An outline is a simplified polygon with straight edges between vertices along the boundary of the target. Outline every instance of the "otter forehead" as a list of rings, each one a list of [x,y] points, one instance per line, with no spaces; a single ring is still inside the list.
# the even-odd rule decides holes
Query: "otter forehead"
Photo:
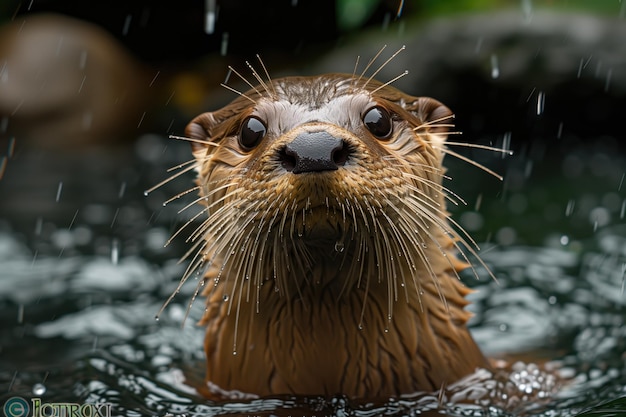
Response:
[[[295,105],[300,105],[310,109],[321,108],[335,99],[349,92],[364,92],[364,90],[358,90],[354,88],[356,81],[352,76],[336,74],[335,75],[326,77],[289,77],[277,79],[273,82],[274,90],[277,99],[286,101]]]
[[[294,102],[284,98],[277,100],[268,98],[259,100],[252,114],[261,117],[267,124],[269,133],[279,134],[290,130],[300,125],[313,122],[319,122],[337,125],[349,130],[353,130],[360,126],[363,112],[374,104],[369,96],[363,93],[353,94],[333,97],[314,107],[300,102]]]

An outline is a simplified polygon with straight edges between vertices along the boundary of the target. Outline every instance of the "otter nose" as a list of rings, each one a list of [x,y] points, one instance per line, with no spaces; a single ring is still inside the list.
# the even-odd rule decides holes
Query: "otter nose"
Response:
[[[286,145],[281,153],[282,157],[282,164],[285,169],[295,174],[300,173],[333,170],[337,170],[339,165],[343,165],[347,158],[347,151],[343,140],[333,136],[325,131],[316,131],[303,133],[297,136],[293,141]]]

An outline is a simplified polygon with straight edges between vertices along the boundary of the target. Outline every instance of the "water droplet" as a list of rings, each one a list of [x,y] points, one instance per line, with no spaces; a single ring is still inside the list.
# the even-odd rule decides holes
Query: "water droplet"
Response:
[[[491,56],[491,76],[493,79],[497,79],[499,77],[500,73],[497,55],[493,54]]]
[[[236,356],[237,355],[237,351],[235,350],[233,350],[233,356]]]
[[[499,330],[502,332],[504,332],[508,330],[508,325],[505,323],[501,323],[499,326]]]
[[[344,243],[342,241],[339,241],[335,242],[334,248],[336,252],[340,252],[340,253],[344,251],[345,247]]]
[[[149,191],[145,190],[143,194],[145,195],[143,196],[148,196],[149,195]]]
[[[548,303],[552,305],[556,304],[557,299],[556,298],[555,296],[550,296],[548,299]]]
[[[32,389],[32,393],[37,396],[41,396],[41,395],[45,394],[46,390],[46,386],[45,385],[40,383],[37,383],[33,385]]]
[[[560,237],[560,241],[561,245],[565,246],[565,245],[569,244],[569,237],[567,235],[563,235]]]
[[[225,302],[229,300],[229,295],[227,294],[226,293],[223,297],[223,301],[225,301]]]
[[[363,330],[363,326],[362,323],[359,323],[358,325],[358,329],[361,330]]]

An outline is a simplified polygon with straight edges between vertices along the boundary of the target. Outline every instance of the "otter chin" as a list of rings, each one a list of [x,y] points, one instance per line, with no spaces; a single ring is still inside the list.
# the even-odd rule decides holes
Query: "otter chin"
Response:
[[[349,74],[328,74],[317,76],[259,80],[260,84],[217,111],[199,115],[187,125],[186,134],[192,145],[202,210],[196,217],[202,221],[192,235],[192,260],[185,278],[200,273],[207,302],[201,324],[206,326],[206,381],[223,392],[241,392],[261,396],[280,394],[325,395],[343,394],[353,398],[373,398],[436,390],[489,365],[465,325],[470,317],[465,296],[471,292],[459,279],[459,272],[468,266],[464,233],[450,218],[446,209],[447,189],[442,185],[446,135],[454,117],[448,108],[432,98],[414,97],[373,79]]]

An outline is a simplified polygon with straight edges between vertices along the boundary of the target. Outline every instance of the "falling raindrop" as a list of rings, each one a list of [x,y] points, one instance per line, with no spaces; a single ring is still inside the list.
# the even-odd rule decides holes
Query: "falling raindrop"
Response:
[[[538,92],[537,101],[536,115],[540,115],[543,113],[545,104],[545,95],[543,91]]]
[[[335,242],[334,249],[336,252],[340,252],[340,253],[344,251],[345,247],[345,245],[343,241],[340,240]]]
[[[124,195],[126,190],[127,184],[124,180],[121,184],[120,189],[118,194],[118,198],[120,199],[123,198]]]
[[[81,92],[84,85],[86,79],[86,75],[84,76],[83,77],[81,83],[79,87],[78,92],[79,93]]]
[[[491,76],[493,79],[497,79],[499,77],[500,73],[497,55],[493,54],[491,56]]]
[[[153,85],[160,73],[160,71],[157,71],[157,72],[151,81],[149,85],[149,87],[152,87]]]
[[[532,0],[522,0],[522,10],[524,21],[524,23],[530,23],[532,19],[533,9]]]
[[[567,217],[571,216],[574,210],[575,205],[575,201],[572,199],[570,199],[567,204],[565,212],[565,216]]]
[[[129,29],[132,19],[132,15],[130,14],[128,14],[125,19],[125,20],[122,32],[123,36],[126,36],[128,33]]]
[[[558,126],[557,135],[557,139],[560,139],[562,137],[563,127],[563,122],[560,122]]]
[[[79,62],[79,68],[80,70],[84,70],[86,66],[87,56],[87,51],[82,51],[80,55]]]
[[[0,133],[6,133],[6,132],[8,128],[9,118],[8,116],[4,116],[1,120],[0,118]]]
[[[41,396],[41,395],[45,394],[46,390],[46,386],[40,383],[35,383],[37,384],[34,384],[32,389],[32,393],[37,396]]]
[[[8,158],[6,157],[2,157],[0,160],[0,180],[2,179],[5,173],[7,165]]]
[[[477,211],[479,211],[482,203],[483,194],[481,193],[479,194],[478,195],[475,204],[474,210]]]
[[[565,246],[569,244],[569,237],[566,235],[562,235],[559,240],[561,244],[561,245]]]
[[[624,219],[624,217],[626,213],[626,198],[622,203],[620,211],[620,219]]]
[[[121,209],[117,208],[113,216],[113,218],[110,225],[110,228],[114,228],[113,227],[117,219],[120,210]]]
[[[7,150],[7,157],[9,158],[13,157],[15,148],[15,137],[11,137],[9,140],[9,142]]]
[[[206,10],[205,15],[205,33],[210,35],[214,33],[215,28],[216,16],[216,0],[205,0],[205,7]]]
[[[509,131],[504,133],[503,137],[502,148],[503,151],[501,157],[503,159],[509,154],[508,149],[509,151],[511,141],[512,133],[513,132]],[[506,151],[508,152],[503,152]]]
[[[56,197],[55,201],[58,203],[59,202],[62,191],[63,185],[63,181],[59,182],[57,190]]]
[[[221,45],[220,50],[220,55],[222,56],[226,56],[228,48],[229,35],[228,32],[224,32],[222,35]]]
[[[40,215],[40,217],[38,217],[36,221],[35,228],[34,232],[36,236],[37,236],[41,235],[43,227],[43,219]]]
[[[113,239],[112,243],[111,252],[111,262],[115,265],[117,265],[119,261],[119,240],[117,239]]]
[[[19,304],[18,308],[17,321],[18,324],[22,324],[24,319],[24,306],[23,304]]]
[[[63,44],[64,38],[63,36],[60,36],[59,41],[57,45],[56,56],[58,57],[60,54],[61,48]]]
[[[475,51],[473,51],[477,54],[479,53],[482,47],[484,40],[484,39],[482,36],[478,38],[475,48]]]
[[[604,90],[606,92],[610,91],[609,90],[610,85],[612,76],[612,68],[609,68],[607,72],[607,75]]]
[[[137,126],[138,129],[141,125],[146,115],[146,112],[144,111]]]

